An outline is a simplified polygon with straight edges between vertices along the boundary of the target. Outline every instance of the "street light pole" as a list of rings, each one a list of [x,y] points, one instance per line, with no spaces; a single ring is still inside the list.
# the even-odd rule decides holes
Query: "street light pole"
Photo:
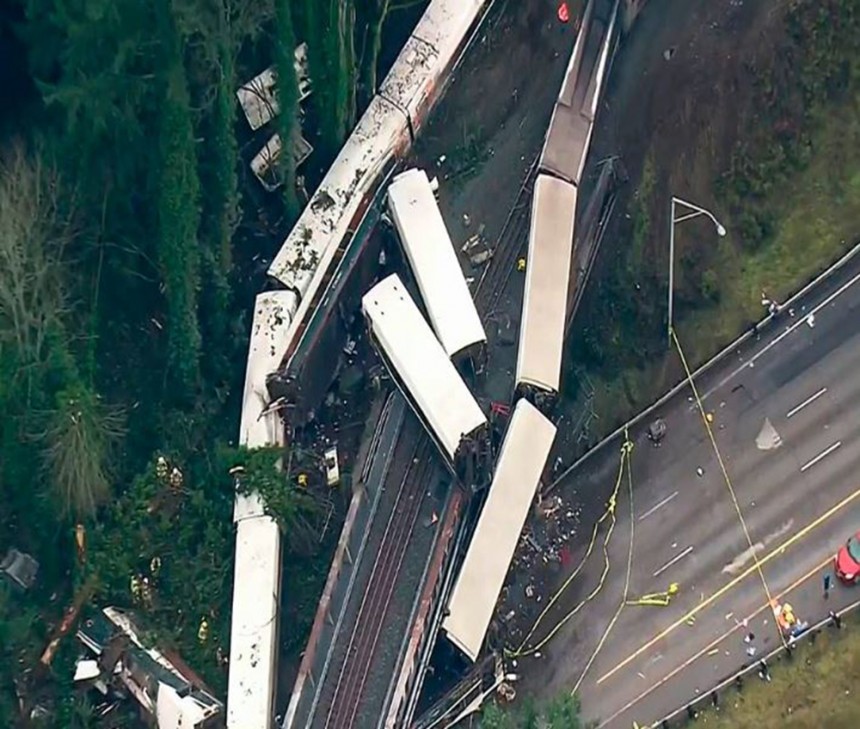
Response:
[[[667,325],[667,333],[668,345],[671,349],[672,343],[673,301],[674,275],[674,234],[676,222],[675,221],[675,198],[673,197],[671,203],[670,237],[669,248],[668,314]]]
[[[708,217],[714,224],[717,234],[723,238],[727,232],[725,228],[710,211],[684,200],[673,196],[671,200],[670,221],[669,254],[668,318],[667,325],[667,334],[669,346],[672,342],[673,316],[674,263],[674,248],[675,226],[680,223],[702,215]],[[680,205],[688,210],[676,218],[676,209]]]

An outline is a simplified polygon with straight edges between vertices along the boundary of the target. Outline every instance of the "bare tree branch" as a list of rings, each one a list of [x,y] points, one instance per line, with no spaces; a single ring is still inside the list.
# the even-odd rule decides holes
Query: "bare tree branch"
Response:
[[[57,331],[70,306],[63,274],[64,252],[75,235],[70,213],[65,210],[60,198],[60,183],[57,173],[37,158],[29,158],[21,146],[17,145],[0,158],[0,343],[14,346],[22,365],[39,364],[45,359],[45,339],[51,331]]]

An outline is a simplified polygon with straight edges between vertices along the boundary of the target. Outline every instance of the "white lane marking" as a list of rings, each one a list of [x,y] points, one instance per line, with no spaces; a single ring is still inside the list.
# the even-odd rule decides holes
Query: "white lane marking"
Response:
[[[816,456],[801,467],[800,471],[804,472],[816,464],[841,446],[841,441],[837,441]]]
[[[801,318],[776,337],[758,352],[749,360],[741,366],[732,371],[727,377],[720,381],[718,385],[710,390],[703,396],[703,400],[721,388],[746,368],[754,365],[754,362],[796,329],[798,327],[804,324],[809,316],[814,314],[823,308],[828,305],[848,289],[860,280],[860,274],[856,274],[855,276],[826,298],[819,304],[810,310],[809,314]]]
[[[656,571],[653,573],[653,577],[656,577],[683,558],[690,554],[693,550],[693,545],[689,546],[683,551],[674,557]]]
[[[677,496],[679,492],[675,491],[674,493],[665,498],[649,509],[639,517],[639,521],[641,521],[655,512],[664,506]]]
[[[816,400],[822,395],[827,392],[827,387],[822,387],[820,390],[793,408],[786,414],[786,418],[790,418],[798,412]]]

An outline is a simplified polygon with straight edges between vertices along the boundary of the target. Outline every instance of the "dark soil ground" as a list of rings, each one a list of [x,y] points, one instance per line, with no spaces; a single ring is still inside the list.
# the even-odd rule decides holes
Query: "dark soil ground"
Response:
[[[557,20],[555,0],[496,0],[446,94],[421,132],[413,156],[414,161],[432,171],[432,164],[440,180],[440,205],[456,246],[483,227],[483,236],[493,244],[497,240],[529,167],[540,150],[575,35],[574,23],[562,24]]]

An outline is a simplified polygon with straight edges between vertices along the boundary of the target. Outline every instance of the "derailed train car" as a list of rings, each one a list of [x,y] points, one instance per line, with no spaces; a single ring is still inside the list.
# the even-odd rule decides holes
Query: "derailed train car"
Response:
[[[561,389],[563,346],[567,329],[566,322],[572,291],[576,209],[579,190],[589,150],[596,114],[617,38],[616,25],[619,12],[619,0],[590,0],[585,9],[580,30],[553,113],[539,162],[532,206],[524,299],[522,309],[515,383],[517,396],[526,397],[546,413],[551,413]]]
[[[406,151],[465,48],[472,29],[487,4],[486,0],[432,0],[376,95],[269,268],[269,274],[282,289],[259,296],[250,341],[240,440],[250,448],[283,443],[284,429],[280,413],[273,408],[269,374],[287,367],[309,333],[309,326],[359,223],[397,157]],[[234,600],[232,617],[227,729],[270,729],[274,721],[274,700],[277,671],[277,633],[280,586],[281,543],[277,525],[265,513],[259,498],[238,494],[236,500],[237,549]]]
[[[556,426],[527,400],[522,399],[517,402],[504,437],[490,488],[448,603],[442,627],[449,639],[473,662],[478,659],[509,568],[530,508],[539,486],[556,433]]]
[[[397,175],[389,186],[387,195],[389,212],[424,303],[431,325],[447,355],[457,363],[468,358],[476,363],[482,362],[487,338],[448,231],[438,206],[431,183],[424,170],[410,169]]]
[[[527,397],[543,410],[549,412],[560,390],[560,385],[571,262],[573,251],[577,190],[574,185],[549,175],[539,174],[535,183],[515,378],[518,395]]]
[[[452,363],[397,274],[392,274],[374,286],[362,299],[362,308],[373,341],[396,383],[438,447],[450,468],[465,485],[478,488],[481,484],[489,451],[488,419]]]

